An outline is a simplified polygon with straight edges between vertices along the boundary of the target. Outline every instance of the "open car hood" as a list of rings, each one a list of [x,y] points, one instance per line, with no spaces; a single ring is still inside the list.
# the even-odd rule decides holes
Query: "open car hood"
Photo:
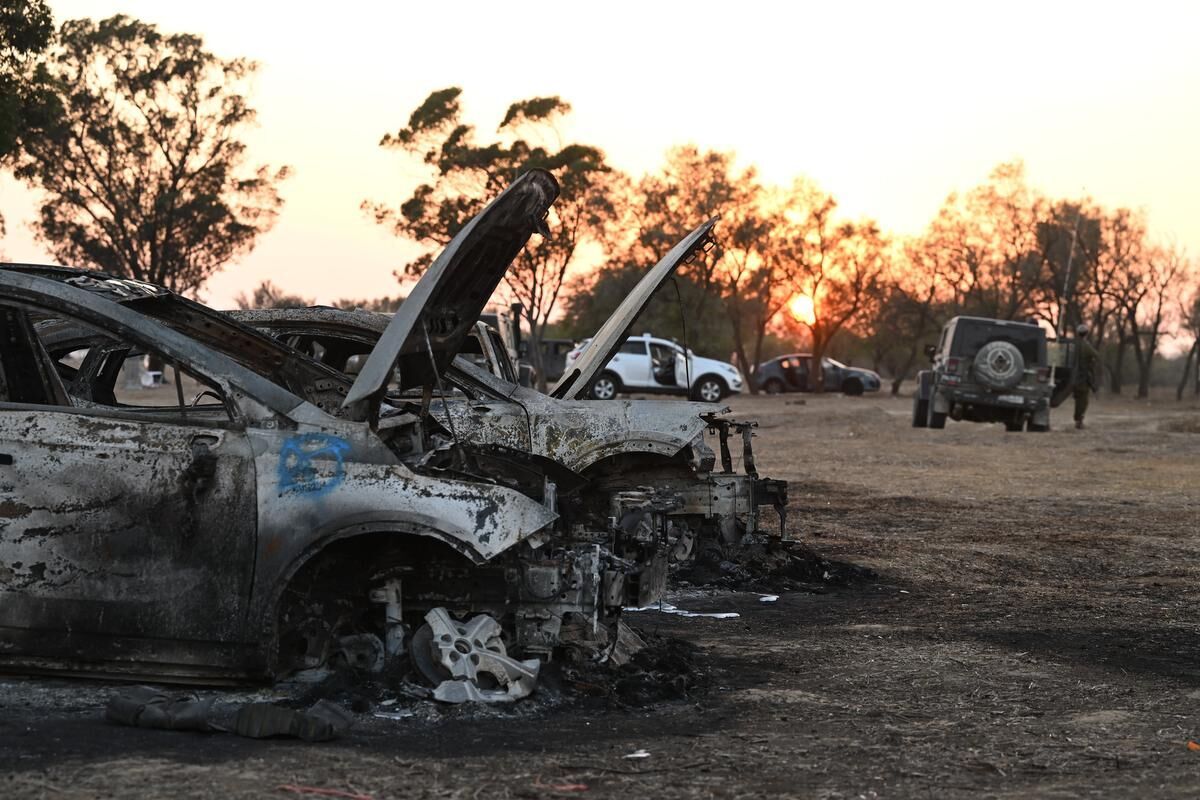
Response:
[[[546,231],[544,217],[560,192],[556,179],[545,170],[531,170],[518,178],[464,226],[415,285],[377,342],[342,405],[363,404],[366,418],[375,418],[395,368],[399,366],[399,389],[433,384],[452,360],[508,268],[534,231]]]
[[[623,343],[630,329],[655,292],[680,264],[689,260],[697,251],[708,248],[712,241],[712,230],[718,219],[714,217],[696,228],[676,245],[653,267],[648,271],[635,288],[604,323],[577,361],[562,377],[551,392],[551,396],[560,399],[584,399],[598,373],[607,364]]]

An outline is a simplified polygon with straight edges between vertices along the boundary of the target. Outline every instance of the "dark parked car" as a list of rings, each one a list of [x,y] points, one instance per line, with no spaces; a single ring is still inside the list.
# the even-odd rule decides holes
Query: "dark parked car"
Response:
[[[788,354],[758,365],[752,379],[759,390],[771,394],[812,391],[809,379],[812,369],[812,354]],[[840,391],[845,394],[857,396],[867,391],[878,391],[881,386],[880,377],[875,371],[847,366],[831,358],[822,359],[825,391],[832,392]]]

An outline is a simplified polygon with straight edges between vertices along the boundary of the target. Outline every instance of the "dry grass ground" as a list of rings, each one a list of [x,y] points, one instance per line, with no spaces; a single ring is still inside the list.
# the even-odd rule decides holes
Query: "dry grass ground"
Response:
[[[1200,636],[1194,591],[1200,574],[1200,441],[1197,405],[1101,400],[1094,404],[1087,431],[1075,432],[1061,408],[1049,434],[1005,433],[1001,427],[950,422],[944,431],[912,430],[907,399],[790,397],[734,399],[735,413],[762,421],[756,446],[762,472],[792,481],[789,528],[825,556],[871,566],[879,577],[819,594],[788,593],[771,605],[752,595],[693,593],[675,601],[695,610],[738,610],[737,620],[688,619],[654,613],[639,615],[636,625],[698,643],[710,688],[686,701],[637,710],[590,704],[366,722],[344,741],[318,746],[112,728],[98,718],[105,688],[9,679],[0,688],[0,797],[289,797],[282,784],[304,784],[383,797],[1008,797],[1194,797],[1200,794],[1200,755],[1186,745],[1200,734]],[[624,758],[642,748],[649,758]]]

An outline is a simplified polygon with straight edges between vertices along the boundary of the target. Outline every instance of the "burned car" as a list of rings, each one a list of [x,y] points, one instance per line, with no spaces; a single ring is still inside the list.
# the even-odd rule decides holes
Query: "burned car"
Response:
[[[541,230],[558,186],[547,172],[533,171],[520,178],[465,226],[423,276],[373,348],[356,380],[268,336],[159,287],[80,270],[16,265],[0,266],[0,471],[0,667],[207,681],[265,679],[327,662],[335,653],[359,663],[376,663],[408,652],[423,675],[469,695],[475,673],[486,669],[500,688],[525,684],[535,664],[512,656],[549,657],[567,636],[582,646],[602,642],[625,604],[651,602],[662,592],[670,531],[634,510],[596,527],[560,513],[586,481],[561,464],[504,446],[473,448],[430,414],[431,395],[503,272],[535,230]],[[123,389],[128,363],[153,357],[171,377],[149,400]]]
[[[431,403],[431,414],[473,447],[507,446],[550,459],[589,480],[581,513],[593,521],[625,514],[624,508],[640,506],[667,518],[675,562],[688,560],[699,547],[721,559],[721,551],[760,529],[759,507],[772,506],[779,512],[782,535],[787,483],[758,476],[751,446],[754,423],[734,421],[710,404],[653,400],[625,400],[599,405],[585,399],[593,371],[603,367],[603,359],[591,359],[585,366],[590,372],[570,371],[571,384],[561,384],[563,397],[553,397],[519,385],[503,341],[493,328],[479,322],[445,375],[445,391]],[[359,354],[371,348],[389,324],[387,315],[327,308],[230,311],[232,316],[336,367],[354,372]],[[679,264],[707,245],[715,221],[709,221],[684,238],[642,280],[596,337],[597,352],[618,345],[653,293]],[[735,471],[732,448],[740,448],[743,471]]]

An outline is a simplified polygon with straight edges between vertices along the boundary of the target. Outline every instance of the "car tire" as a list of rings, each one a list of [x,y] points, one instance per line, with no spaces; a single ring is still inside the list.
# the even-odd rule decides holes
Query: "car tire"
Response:
[[[929,403],[928,399],[922,399],[919,395],[914,395],[913,402],[912,427],[917,428],[926,428],[928,424],[929,408]]]
[[[782,381],[776,378],[772,378],[766,381],[763,388],[766,394],[771,395],[780,394],[785,391],[785,387]]]
[[[728,389],[724,381],[719,377],[712,375],[704,375],[695,382],[692,394],[694,399],[704,402],[714,403],[718,402],[728,394]]]
[[[1014,388],[1024,377],[1025,362],[1020,350],[1010,342],[999,340],[993,340],[981,347],[972,362],[972,369],[978,381],[989,388],[1000,390]]]
[[[615,373],[609,372],[604,372],[595,379],[589,391],[589,398],[596,400],[612,400],[621,392],[622,388],[620,379]]]
[[[935,411],[933,407],[933,399],[932,397],[927,401],[929,410],[928,417],[928,427],[932,429],[944,429],[947,417],[947,413]]]
[[[1048,432],[1050,428],[1049,424],[1036,424],[1031,419],[1026,426],[1026,432]]]
[[[858,378],[848,378],[843,383],[841,388],[844,395],[851,396],[861,396],[864,391],[863,383]]]

